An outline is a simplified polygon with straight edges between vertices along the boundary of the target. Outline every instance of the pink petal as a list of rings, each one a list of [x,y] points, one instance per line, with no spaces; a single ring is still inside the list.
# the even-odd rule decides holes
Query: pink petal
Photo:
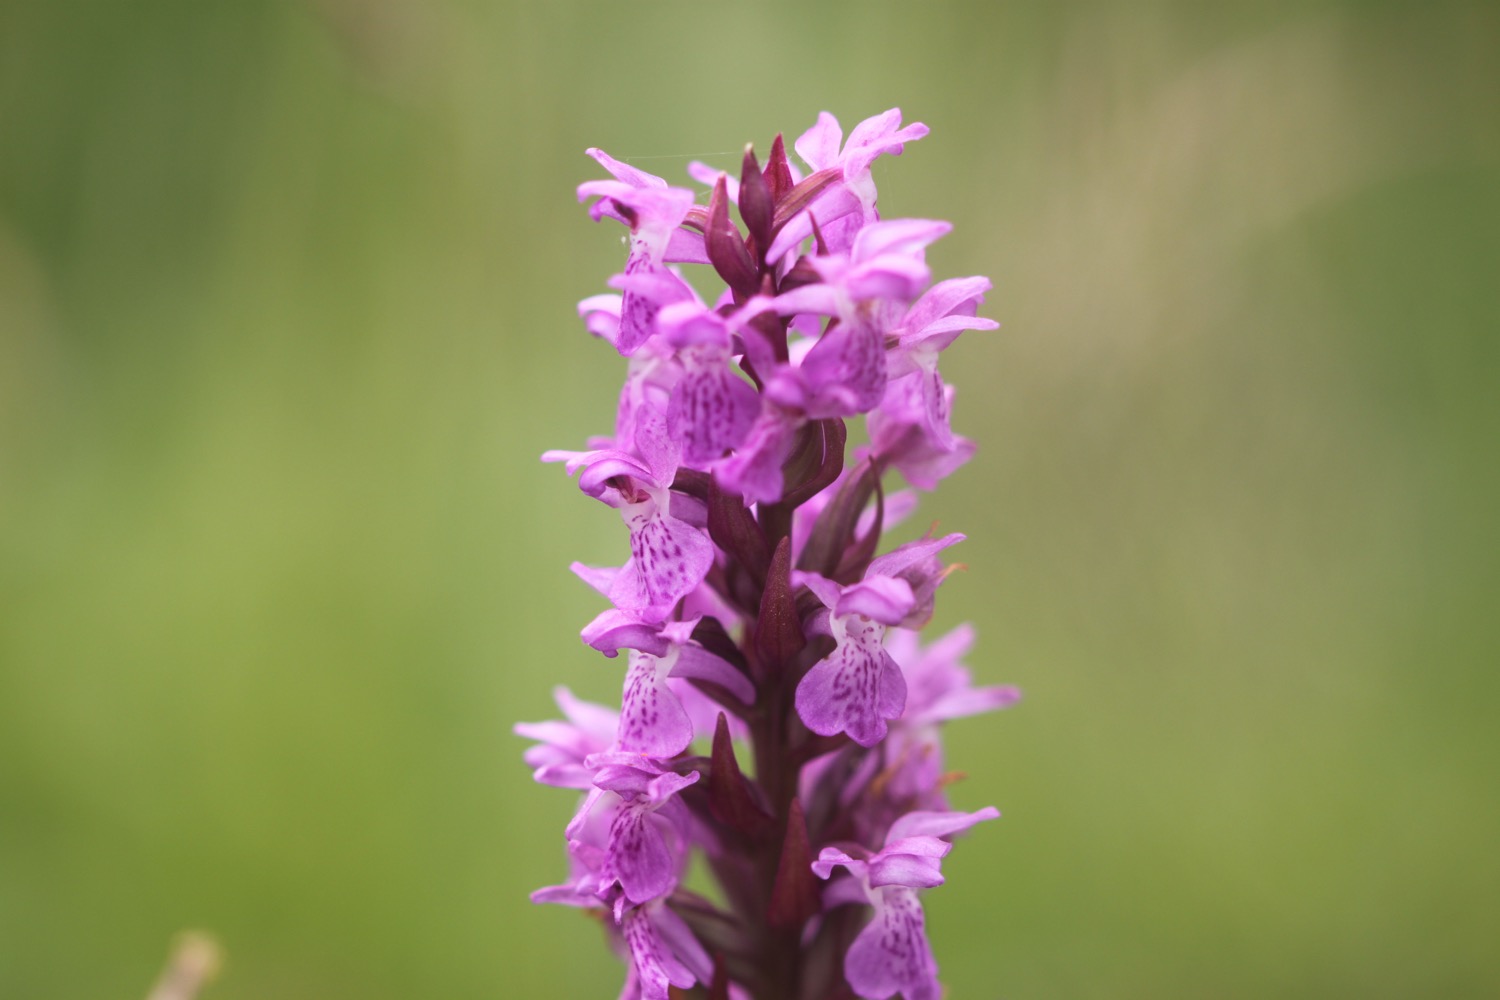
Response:
[[[971,813],[951,812],[910,812],[893,823],[887,837],[888,843],[905,838],[918,836],[937,837],[949,836],[973,826],[979,822],[999,818],[1000,812],[993,807],[987,807]]]
[[[861,615],[887,626],[896,625],[909,614],[915,604],[915,598],[911,587],[904,579],[875,575],[844,589],[833,612],[838,616]]]
[[[837,160],[843,137],[842,129],[833,115],[825,111],[820,113],[816,122],[794,142],[794,149],[800,158],[814,171],[832,166]]]
[[[842,593],[842,588],[836,583],[820,575],[809,572],[796,571],[793,575],[794,584],[807,586],[823,603],[830,610],[837,606]]]
[[[620,569],[612,567],[591,567],[575,561],[569,567],[571,571],[586,583],[605,596],[609,596],[619,577]]]
[[[605,885],[618,881],[627,899],[635,903],[645,902],[669,893],[677,883],[678,862],[668,844],[665,834],[666,821],[655,815],[648,805],[627,802],[620,807],[611,824],[601,878]]]
[[[669,644],[655,626],[641,622],[616,609],[609,609],[601,613],[582,630],[581,637],[584,643],[612,658],[617,656],[620,649],[634,649],[657,656],[663,656],[668,652]]]
[[[664,189],[669,186],[663,178],[645,172],[615,159],[598,147],[592,147],[584,151],[619,180],[627,185],[638,188],[653,188]]]
[[[993,286],[988,278],[980,276],[946,279],[935,284],[916,301],[908,312],[902,323],[903,332],[918,333],[935,321],[961,311],[968,317],[973,317],[978,305],[983,302],[985,293]]]
[[[756,689],[746,676],[728,662],[700,647],[691,645],[681,647],[676,661],[668,676],[686,680],[696,679],[717,684],[723,687],[747,705],[755,703]]]
[[[897,219],[873,223],[860,230],[851,252],[851,258],[855,261],[868,261],[883,255],[911,256],[951,231],[953,224],[940,220],[908,219]]]
[[[939,862],[933,858],[907,854],[898,854],[879,858],[870,864],[869,870],[870,886],[877,887],[896,885],[914,888],[930,888],[943,884],[944,879],[939,869]]]
[[[780,499],[784,484],[782,465],[790,452],[796,432],[803,424],[804,418],[774,405],[763,405],[759,415],[736,453],[716,468],[716,478],[725,490],[741,494],[748,502],[774,503]]]
[[[935,556],[937,552],[964,540],[966,536],[960,533],[952,533],[937,539],[922,539],[904,544],[891,552],[872,561],[867,572],[867,577],[876,575],[895,576],[900,574],[924,560]]]
[[[670,952],[683,966],[700,980],[707,981],[712,977],[712,960],[685,922],[664,903],[647,904],[646,912],[657,933]]]
[[[924,717],[934,720],[949,720],[1006,708],[1015,704],[1023,697],[1018,687],[1005,685],[976,688],[966,687],[946,693],[932,702],[924,712]]]
[[[835,867],[842,866],[859,875],[863,875],[866,868],[865,862],[856,859],[844,852],[832,847],[824,847],[811,867],[815,874],[822,879],[829,879]]]

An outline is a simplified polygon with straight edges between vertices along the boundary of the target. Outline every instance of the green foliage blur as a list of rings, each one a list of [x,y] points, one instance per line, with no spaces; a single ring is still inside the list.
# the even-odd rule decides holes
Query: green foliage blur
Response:
[[[1500,996],[1500,783],[1497,513],[1500,497],[1500,18],[1490,3],[768,4],[479,0],[10,0],[0,5],[0,998],[144,997],[178,931],[209,930],[228,954],[208,1000],[613,997],[622,972],[587,916],[528,904],[527,891],[561,879],[569,793],[531,785],[511,723],[552,716],[551,687],[616,697],[620,676],[575,638],[601,603],[566,567],[621,559],[621,524],[536,455],[609,430],[621,361],[583,331],[573,308],[623,262],[618,226],[590,224],[572,189],[600,172],[581,152],[591,144],[680,182],[690,158],[733,169],[744,143],[800,134],[826,108],[847,126],[896,104],[933,134],[876,168],[886,214],[953,219],[956,230],[929,255],[937,275],[990,274],[999,333],[966,335],[944,363],[959,392],[954,423],[981,451],[918,515],[969,535],[934,626],[978,622],[977,677],[1025,689],[1019,708],[951,728],[956,803],[1006,813],[959,845],[928,902],[930,929],[952,998],[1451,998]]]

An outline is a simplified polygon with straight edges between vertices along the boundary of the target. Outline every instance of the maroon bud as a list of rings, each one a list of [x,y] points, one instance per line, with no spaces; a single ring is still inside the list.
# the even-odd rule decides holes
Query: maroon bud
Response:
[[[763,174],[772,195],[773,201],[778,204],[795,185],[786,153],[782,134],[778,133],[773,141],[769,157]]]
[[[747,298],[754,295],[760,287],[759,268],[750,254],[738,230],[729,218],[725,178],[721,175],[716,184],[710,201],[708,226],[705,234],[706,250],[712,264],[720,276],[740,298]]]
[[[763,262],[765,252],[771,243],[775,204],[770,188],[763,175],[751,147],[747,146],[743,158],[738,204],[740,215],[748,230],[755,247],[755,257]]]

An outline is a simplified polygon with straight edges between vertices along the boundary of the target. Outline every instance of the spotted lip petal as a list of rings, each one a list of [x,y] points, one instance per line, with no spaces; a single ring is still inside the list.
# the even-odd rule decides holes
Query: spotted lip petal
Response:
[[[619,740],[621,750],[637,752],[656,758],[671,758],[682,752],[689,746],[694,734],[692,722],[677,696],[667,687],[666,678],[675,656],[659,657],[635,651],[630,657],[623,690]]]
[[[884,1000],[900,992],[906,1000],[939,1000],[941,989],[937,980],[937,966],[926,935],[923,910],[913,888],[886,889],[875,902],[875,916],[856,938],[847,952],[844,967],[847,980],[859,996],[873,1000]]]
[[[889,721],[902,716],[908,691],[900,666],[882,646],[886,626],[901,624],[923,608],[936,584],[930,581],[935,553],[964,537],[956,534],[940,539],[926,539],[904,545],[871,562],[862,580],[844,587],[814,573],[797,573],[796,581],[808,587],[829,611],[829,627],[836,644],[832,653],[814,665],[799,683],[794,704],[804,723],[816,734],[828,736],[843,732],[862,746],[871,747],[886,737]]]
[[[618,810],[611,825],[607,859],[603,874],[606,882],[617,881],[628,901],[638,903],[657,898],[672,890],[677,880],[677,866],[661,822],[651,814],[655,811],[636,803],[625,803]]]
[[[712,961],[684,922],[663,903],[659,901],[626,911],[621,918],[621,932],[631,958],[631,978],[622,997],[644,1000],[668,1000],[671,987],[686,989],[701,981],[707,981],[712,976]]]
[[[829,736],[845,731],[856,743],[866,747],[874,746],[886,736],[888,720],[898,718],[903,710],[906,693],[904,680],[898,666],[881,645],[884,628],[878,623],[853,616],[849,619],[834,618],[832,624],[836,645],[834,652],[816,664],[800,682],[795,695],[795,707],[804,723],[816,734]]]
[[[851,322],[841,323],[818,340],[798,369],[806,397],[805,410],[812,419],[844,417],[867,412],[879,404],[886,390],[886,354],[881,331],[859,317],[853,317]]]
[[[690,639],[698,619],[668,623],[659,627],[639,625],[620,612],[607,612],[595,621],[604,623],[594,631],[593,641],[611,655],[624,646],[633,647],[624,681],[618,729],[619,750],[658,759],[672,758],[686,751],[696,732],[691,713],[681,699],[687,688],[674,689],[668,679],[675,678],[678,684],[692,679],[716,684],[745,705],[754,704],[756,690],[743,673]]]

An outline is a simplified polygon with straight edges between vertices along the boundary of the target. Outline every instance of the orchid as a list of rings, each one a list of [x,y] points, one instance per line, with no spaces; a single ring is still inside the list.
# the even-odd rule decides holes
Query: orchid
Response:
[[[796,710],[810,730],[826,737],[845,731],[860,746],[873,747],[887,735],[886,721],[902,716],[906,699],[906,682],[900,667],[883,646],[885,627],[898,625],[931,602],[925,599],[942,578],[929,563],[939,549],[963,539],[957,534],[941,540],[910,543],[872,562],[861,580],[846,587],[813,573],[797,575],[827,609],[820,618],[835,640],[835,650],[812,667],[796,689]]]
[[[873,907],[874,915],[850,946],[843,963],[849,983],[861,997],[883,1000],[899,992],[908,1000],[939,1000],[941,992],[936,976],[937,967],[925,934],[925,919],[916,891],[942,885],[940,862],[953,846],[944,839],[983,820],[998,818],[998,810],[989,807],[970,814],[951,812],[911,812],[892,823],[883,847],[863,861],[835,847],[824,848],[812,868],[820,878],[829,879],[837,867],[844,867],[853,878],[832,887],[826,897],[833,904],[864,901]]]
[[[620,513],[628,555],[620,565],[571,567],[608,602],[579,633],[584,645],[619,673],[620,708],[583,702],[562,686],[554,692],[564,720],[517,724],[536,782],[576,790],[579,805],[564,832],[568,877],[531,898],[595,911],[626,962],[622,1000],[828,1000],[848,996],[934,1000],[942,993],[919,894],[938,885],[953,836],[999,813],[952,811],[940,737],[947,721],[1012,705],[1015,688],[976,684],[962,660],[974,643],[967,625],[923,646],[920,636],[950,570],[944,552],[965,537],[954,532],[883,547],[883,535],[974,453],[950,425],[954,390],[937,370],[940,357],[964,331],[997,327],[978,313],[991,284],[982,276],[933,281],[925,249],[951,229],[939,220],[881,218],[871,166],[928,133],[893,108],[844,132],[827,112],[795,142],[800,168],[777,136],[764,166],[747,147],[737,179],[695,162],[687,172],[709,189],[708,201],[594,148],[587,152],[610,176],[578,186],[591,217],[628,228],[625,268],[578,308],[585,329],[626,359],[612,435],[542,455],[576,477],[580,492]],[[695,857],[720,888],[712,901],[683,885]],[[707,266],[723,290],[701,298],[682,266]],[[864,418],[870,444],[849,452],[850,423]],[[885,491],[884,476],[893,469],[912,487]]]

